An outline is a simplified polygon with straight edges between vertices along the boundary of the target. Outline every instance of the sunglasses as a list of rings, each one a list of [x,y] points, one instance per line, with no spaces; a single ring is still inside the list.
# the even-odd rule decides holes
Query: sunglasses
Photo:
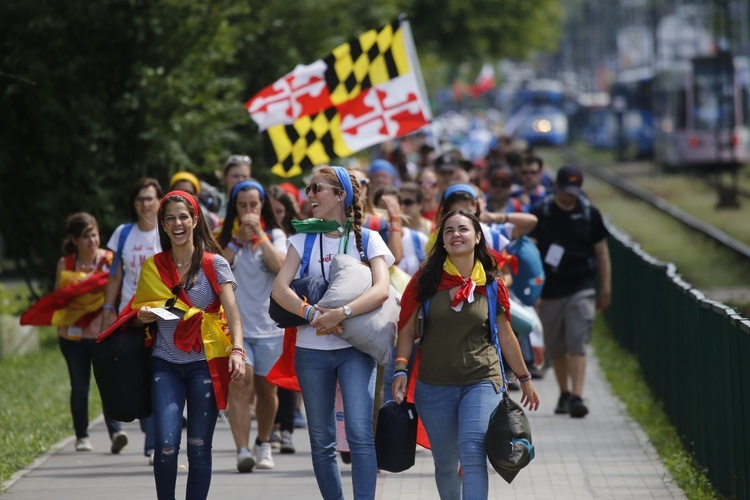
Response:
[[[251,163],[251,159],[249,156],[245,155],[231,155],[228,159],[226,163],[228,165],[236,164],[241,163],[245,163],[249,164]]]
[[[402,205],[407,206],[413,206],[416,202],[416,200],[412,199],[403,199],[401,202]]]
[[[359,181],[361,187],[364,187],[369,185],[369,179],[363,179]]]
[[[175,285],[171,290],[171,294],[174,296],[165,302],[165,309],[169,309],[173,307],[175,305],[178,298],[178,294],[179,294],[182,287],[182,283]]]
[[[511,184],[506,182],[498,181],[494,181],[490,182],[490,184],[492,187],[496,187],[507,188],[511,187]]]
[[[437,184],[436,182],[432,182],[424,181],[420,183],[421,186],[427,188],[432,188],[437,186]]]
[[[328,187],[334,190],[340,190],[340,188],[336,186],[330,184],[324,183],[318,182],[320,183],[314,183],[305,187],[305,194],[309,197],[311,191],[315,195],[323,191],[322,187]],[[336,193],[336,191],[333,192]]]
[[[523,170],[521,171],[522,175],[535,175],[539,173],[538,171],[532,170]]]

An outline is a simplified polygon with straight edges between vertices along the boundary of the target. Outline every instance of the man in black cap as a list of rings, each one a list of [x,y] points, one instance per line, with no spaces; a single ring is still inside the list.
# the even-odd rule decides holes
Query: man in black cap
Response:
[[[609,233],[604,225],[599,211],[582,192],[583,173],[575,166],[563,166],[557,171],[556,191],[545,199],[530,212],[538,217],[539,222],[529,236],[535,239],[543,259],[546,278],[538,311],[543,325],[546,357],[551,361],[561,393],[555,412],[577,418],[583,418],[589,411],[582,399],[583,385],[586,365],[585,350],[592,332],[595,309],[602,312],[609,306],[611,295],[610,262],[606,238]],[[597,275],[599,285],[598,298],[596,288]]]

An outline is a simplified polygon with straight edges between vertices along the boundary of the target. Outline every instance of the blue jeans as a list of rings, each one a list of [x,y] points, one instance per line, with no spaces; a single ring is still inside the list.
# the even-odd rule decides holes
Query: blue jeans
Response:
[[[488,477],[485,444],[485,438],[490,416],[500,401],[502,395],[496,392],[492,382],[486,381],[468,386],[444,386],[427,384],[418,380],[415,391],[415,402],[419,416],[427,432],[432,450],[435,467],[435,479],[441,500],[472,499],[486,499],[488,495]],[[462,471],[462,478],[459,474],[459,463]]]
[[[207,498],[211,480],[212,456],[212,443],[218,412],[215,396],[207,362],[201,361],[185,364],[176,364],[152,356],[152,417],[155,434],[155,451],[154,474],[158,499],[174,500],[180,443],[182,434],[182,416],[186,398],[188,417],[187,438],[188,474],[186,496],[187,500]]]
[[[71,412],[76,438],[88,437],[89,418],[88,411],[93,347],[96,339],[82,339],[78,341],[70,340],[58,337],[60,350],[66,362],[69,374],[71,387],[70,402]],[[121,422],[108,418],[105,413],[105,421],[110,437],[116,432],[121,431]]]
[[[295,357],[295,367],[301,389],[307,418],[314,471],[320,492],[325,500],[344,500],[340,474],[336,459],[336,436],[335,395],[337,378],[341,387],[345,416],[345,428],[352,459],[352,479],[355,499],[374,499],[377,479],[377,464],[374,445],[373,422],[374,393],[376,376],[376,363],[372,357],[353,347],[329,351],[308,349],[297,347]]]

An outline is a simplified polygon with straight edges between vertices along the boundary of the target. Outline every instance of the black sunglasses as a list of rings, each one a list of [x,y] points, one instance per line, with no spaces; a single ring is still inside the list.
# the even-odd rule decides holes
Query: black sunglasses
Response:
[[[412,199],[403,199],[400,203],[406,206],[411,206],[415,204],[416,202],[416,200]]]
[[[182,283],[175,285],[171,290],[171,294],[174,296],[165,302],[165,309],[169,309],[173,307],[175,305],[178,298],[178,294],[179,294],[182,287]]]
[[[364,187],[368,185],[369,183],[369,179],[361,179],[359,182],[361,187]]]

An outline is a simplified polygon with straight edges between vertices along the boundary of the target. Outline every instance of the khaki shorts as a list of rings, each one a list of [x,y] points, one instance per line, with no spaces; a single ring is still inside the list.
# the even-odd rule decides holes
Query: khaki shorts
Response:
[[[538,311],[543,327],[545,354],[551,360],[557,359],[567,354],[584,355],[586,346],[590,340],[595,312],[596,293],[593,287],[579,291],[572,295],[557,299],[542,299]]]

